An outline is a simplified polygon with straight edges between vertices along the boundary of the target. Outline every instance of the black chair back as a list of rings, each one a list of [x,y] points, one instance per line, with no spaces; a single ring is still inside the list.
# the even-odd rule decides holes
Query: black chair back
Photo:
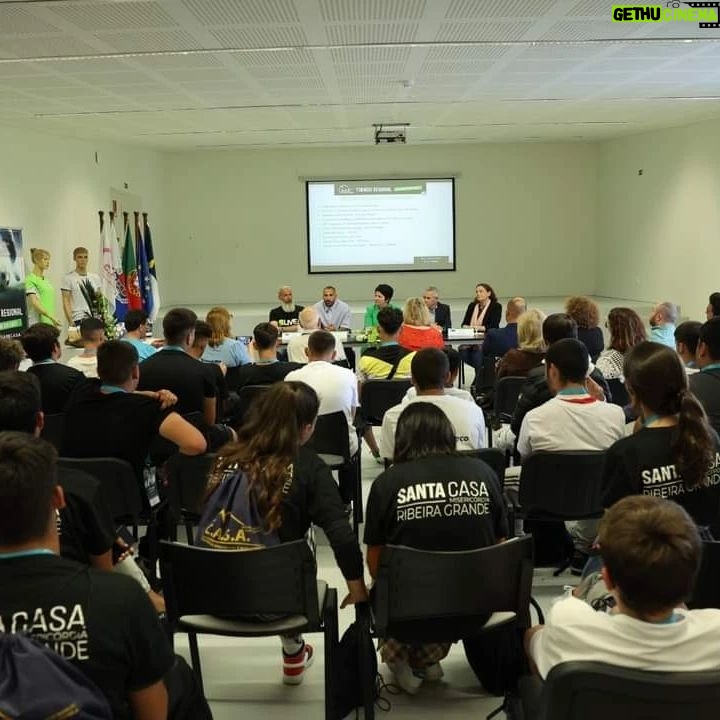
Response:
[[[411,385],[411,381],[407,379],[371,380],[362,385],[361,405],[363,418],[370,424],[376,426],[381,425],[385,412],[390,408],[400,403]]]
[[[59,452],[62,448],[62,444],[64,427],[64,421],[65,417],[64,413],[58,413],[54,414],[49,414],[44,416],[44,424],[41,433],[41,437],[55,447]]]
[[[538,720],[657,720],[717,720],[720,703],[720,672],[655,672],[622,668],[601,663],[587,662],[567,662],[554,667],[548,675],[543,691]]]
[[[319,625],[320,612],[318,598],[315,560],[307,542],[303,539],[255,551],[232,551],[201,548],[161,540],[159,554],[165,601],[171,626],[182,616],[205,614],[227,617],[251,617],[259,615],[304,615],[312,628]]]
[[[503,490],[506,465],[506,457],[504,452],[495,448],[480,448],[482,449],[464,450],[458,453],[462,455],[476,458],[486,463],[496,474],[499,484],[501,490]]]
[[[138,479],[133,468],[127,461],[111,457],[87,458],[73,458],[59,457],[58,466],[82,471],[96,478],[100,484],[100,492],[116,521],[131,524],[136,524],[144,507],[144,503]]]
[[[514,413],[523,384],[527,381],[527,377],[515,376],[506,376],[498,380],[495,389],[494,396],[493,413],[495,417],[502,422],[509,423]]]
[[[704,541],[703,546],[701,563],[691,597],[687,604],[691,609],[708,608],[720,609],[720,541]]]
[[[497,357],[493,356],[483,356],[482,361],[482,366],[473,383],[477,395],[489,392],[495,386],[496,378],[496,371]]]
[[[205,493],[209,474],[217,458],[216,453],[210,453],[194,456],[188,456],[177,453],[168,460],[166,468],[170,501],[173,507],[183,512],[198,515],[202,512],[205,502]]]
[[[479,634],[482,630],[482,621],[478,622],[479,617],[486,617],[495,612],[515,612],[522,623],[529,623],[529,607],[533,567],[533,548],[531,536],[524,536],[510,541],[480,549],[460,552],[432,552],[405,547],[388,545],[382,551],[378,568],[377,581],[374,587],[376,630],[378,637],[404,638],[403,624],[421,622],[423,641],[441,641],[432,626],[453,619],[451,640]],[[468,582],[468,578],[482,578],[481,583]],[[458,634],[458,625],[464,625],[463,631]]]
[[[602,478],[605,454],[601,452],[578,452],[541,452],[533,454],[523,462],[519,488],[519,504],[526,517],[548,519],[569,520],[598,517],[602,516]]]
[[[630,399],[627,390],[623,381],[618,378],[607,380],[608,387],[611,393],[611,403],[624,407],[630,404]]]
[[[247,416],[247,414],[253,403],[259,395],[267,391],[272,386],[268,385],[245,385],[238,392],[238,396],[239,400],[235,409],[235,420],[238,426],[242,423]]]
[[[349,428],[346,416],[341,410],[333,413],[318,416],[313,434],[306,444],[321,455],[337,456],[347,463],[351,458],[350,447]]]

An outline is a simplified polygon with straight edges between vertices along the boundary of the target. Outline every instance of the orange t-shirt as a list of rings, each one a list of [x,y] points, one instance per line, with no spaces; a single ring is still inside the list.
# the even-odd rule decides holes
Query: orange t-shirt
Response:
[[[416,351],[424,348],[431,347],[440,348],[444,347],[445,342],[440,331],[433,327],[420,327],[403,324],[398,335],[398,343],[403,347],[412,351]]]

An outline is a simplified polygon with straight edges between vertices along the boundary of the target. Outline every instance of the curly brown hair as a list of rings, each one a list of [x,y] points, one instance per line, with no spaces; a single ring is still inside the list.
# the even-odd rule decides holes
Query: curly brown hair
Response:
[[[565,307],[566,313],[572,317],[576,322],[579,328],[596,328],[599,324],[599,309],[596,303],[586,296],[572,296],[566,300]]]
[[[610,334],[609,349],[613,349],[623,354],[627,353],[630,349],[647,339],[646,331],[642,320],[634,310],[624,307],[612,308],[608,316],[608,329]]]

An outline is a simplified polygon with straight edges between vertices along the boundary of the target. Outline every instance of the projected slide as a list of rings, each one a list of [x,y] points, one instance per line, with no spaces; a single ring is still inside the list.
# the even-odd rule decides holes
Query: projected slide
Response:
[[[454,237],[454,179],[398,179],[335,181],[307,181],[307,201],[308,263],[310,273],[350,272],[455,270]]]

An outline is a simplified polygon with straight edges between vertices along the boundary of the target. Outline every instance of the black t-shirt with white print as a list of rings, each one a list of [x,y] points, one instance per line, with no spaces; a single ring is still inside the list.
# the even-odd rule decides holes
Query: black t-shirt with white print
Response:
[[[508,531],[506,514],[496,476],[486,464],[477,459],[460,456],[435,455],[393,466],[379,476],[372,485],[367,508],[364,541],[368,546],[401,545],[432,551],[461,551],[485,547],[496,543],[498,538],[507,537]]]
[[[131,720],[133,714],[127,702],[128,693],[141,690],[161,680],[174,664],[174,656],[156,613],[146,594],[135,580],[118,574],[94,570],[54,555],[42,555],[0,559],[0,632],[24,632],[44,643],[85,673],[107,696],[116,720]]]
[[[603,503],[606,508],[611,506],[626,496],[640,494],[660,497],[674,501],[685,509],[698,525],[711,527],[715,535],[720,528],[720,438],[713,432],[716,449],[715,458],[702,483],[696,488],[688,490],[672,459],[671,445],[676,428],[672,427],[642,428],[631,436],[618,440],[607,452],[606,456],[603,485],[604,489]]]

